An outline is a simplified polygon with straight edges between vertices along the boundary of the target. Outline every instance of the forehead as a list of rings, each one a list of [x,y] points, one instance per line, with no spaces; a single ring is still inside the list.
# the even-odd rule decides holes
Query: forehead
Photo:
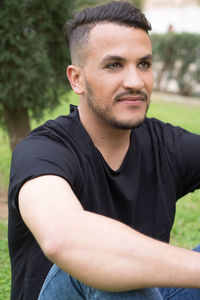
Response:
[[[137,28],[120,25],[112,23],[103,23],[101,24],[97,24],[90,32],[88,40],[88,52],[89,58],[100,58],[107,55],[134,55],[142,57],[148,54],[151,54],[152,50],[151,43],[149,36],[144,30]]]

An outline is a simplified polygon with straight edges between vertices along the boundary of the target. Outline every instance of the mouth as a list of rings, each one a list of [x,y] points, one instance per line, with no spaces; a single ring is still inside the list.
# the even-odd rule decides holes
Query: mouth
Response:
[[[133,103],[139,102],[143,101],[141,102],[145,101],[144,97],[140,96],[133,96],[135,97],[131,96],[125,96],[127,97],[123,97],[118,100],[118,102],[132,102],[130,103],[134,102]]]
[[[131,92],[122,92],[124,93],[119,94],[115,97],[115,101],[118,102],[120,102],[128,104],[137,105],[141,103],[142,102],[146,102],[148,99],[148,97],[146,93],[142,92],[135,93]]]
[[[133,107],[137,107],[142,105],[147,102],[147,97],[144,97],[146,96],[139,94],[141,95],[129,95],[118,98],[117,103],[118,103],[131,107],[129,106]]]

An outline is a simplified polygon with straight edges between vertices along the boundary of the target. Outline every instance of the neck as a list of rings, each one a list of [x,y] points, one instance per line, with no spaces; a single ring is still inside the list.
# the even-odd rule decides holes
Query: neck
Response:
[[[130,138],[131,130],[123,130],[114,128],[105,122],[92,115],[94,114],[85,114],[83,109],[79,105],[79,114],[81,122],[84,127],[90,136],[95,146],[101,153],[108,165],[114,170],[118,170],[121,165],[128,150],[130,143]]]

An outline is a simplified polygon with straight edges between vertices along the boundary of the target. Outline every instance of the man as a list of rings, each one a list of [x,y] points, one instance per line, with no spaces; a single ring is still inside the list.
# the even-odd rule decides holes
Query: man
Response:
[[[178,248],[167,244],[174,218],[176,200],[185,194],[200,187],[200,161],[199,156],[200,136],[188,132],[157,120],[145,118],[149,103],[153,84],[151,43],[148,32],[151,28],[143,14],[130,3],[113,1],[105,5],[85,10],[76,14],[67,29],[72,61],[66,72],[73,90],[80,98],[78,109],[74,107],[71,114],[46,123],[32,132],[15,150],[12,162],[9,196],[9,240],[12,268],[12,299],[36,299],[52,263],[54,267],[50,270],[38,299],[169,299],[166,295],[174,293],[177,299],[186,299],[186,292],[194,299],[199,299],[200,277],[200,255],[196,252]],[[181,287],[197,289],[159,289],[153,287]]]

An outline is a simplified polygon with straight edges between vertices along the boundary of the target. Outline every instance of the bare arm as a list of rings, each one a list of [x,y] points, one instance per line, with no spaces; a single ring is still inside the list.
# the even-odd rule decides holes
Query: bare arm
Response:
[[[82,206],[65,180],[56,176],[42,176],[26,183],[21,189],[19,196],[19,206],[21,214],[25,222],[34,235],[46,256],[54,263],[74,277],[88,285],[101,289],[111,291],[122,291],[147,287],[151,286],[190,287],[200,288],[200,254],[187,250],[179,248],[160,242],[141,234],[129,227],[115,220],[92,213],[83,210]]]

